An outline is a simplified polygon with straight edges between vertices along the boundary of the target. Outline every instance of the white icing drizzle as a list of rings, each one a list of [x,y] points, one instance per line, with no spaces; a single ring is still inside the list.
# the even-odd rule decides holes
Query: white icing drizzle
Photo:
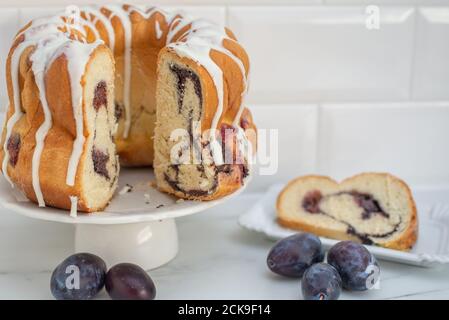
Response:
[[[213,24],[206,20],[194,20],[183,13],[174,12],[169,14],[155,7],[146,10],[141,6],[129,6],[129,12],[135,11],[147,19],[157,12],[161,13],[170,27],[166,39],[166,45],[171,48],[181,57],[186,57],[195,61],[206,69],[212,78],[217,91],[218,102],[216,111],[212,120],[210,131],[210,144],[213,157],[216,164],[223,164],[222,150],[220,144],[216,140],[218,124],[223,112],[224,88],[223,77],[223,73],[220,67],[211,59],[210,54],[211,49],[217,50],[231,58],[237,65],[240,68],[244,84],[244,88],[241,95],[241,103],[233,121],[233,126],[240,129],[240,119],[245,107],[244,101],[249,87],[247,72],[242,60],[224,47],[223,41],[226,39],[230,41],[236,41],[227,35],[226,29]],[[248,142],[245,134],[241,135],[244,130],[238,130],[238,145],[244,153]],[[156,19],[155,26],[157,39],[162,38],[162,31],[159,23]],[[186,32],[177,38],[177,42],[173,43],[174,37],[184,28],[190,24],[191,25]],[[129,22],[129,15],[125,12],[121,18],[123,27]],[[125,31],[125,43],[129,41]],[[124,12],[123,7],[119,7],[120,12]],[[125,87],[126,85],[126,74],[125,76]]]
[[[212,121],[211,130],[211,141],[213,145],[218,124],[223,112],[223,97],[224,93],[223,84],[223,74],[221,68],[214,63],[210,56],[210,50],[213,49],[225,54],[235,62],[241,70],[244,87],[242,94],[241,104],[233,122],[233,126],[238,126],[241,115],[244,109],[244,98],[248,89],[248,82],[244,62],[223,46],[223,41],[226,39],[234,42],[226,33],[225,29],[205,20],[194,20],[183,13],[174,12],[170,14],[158,8],[154,7],[147,9],[143,6],[129,6],[126,11],[121,5],[109,5],[105,7],[113,14],[109,17],[110,21],[114,16],[119,18],[124,29],[125,45],[124,64],[124,93],[125,119],[124,138],[128,137],[131,124],[130,110],[131,52],[131,45],[132,41],[130,15],[131,12],[136,11],[146,19],[157,13],[161,13],[170,27],[167,37],[166,44],[182,57],[187,57],[195,61],[203,66],[208,71],[212,78],[217,91],[218,101],[217,109]],[[187,31],[178,38],[183,40],[176,43],[172,43],[178,32],[190,24],[191,24]],[[163,34],[159,21],[155,20],[155,25],[156,36],[159,40]],[[219,151],[215,146],[211,149]]]
[[[96,23],[97,19],[102,23],[106,30],[108,35],[109,45],[110,49],[114,52],[115,44],[115,33],[110,19],[104,15],[101,11],[94,7],[87,6],[81,8],[81,11],[86,13],[88,15],[92,15],[96,16],[92,23]]]
[[[38,129],[35,135],[36,143],[32,159],[32,183],[36,198],[40,207],[46,207],[40,185],[40,177],[39,172],[41,155],[44,147],[44,142],[48,132],[52,125],[52,118],[46,97],[45,80],[45,74],[47,66],[47,62],[52,58],[55,51],[61,46],[69,42],[69,41],[65,35],[61,33],[57,33],[45,38],[43,38],[38,41],[36,49],[30,57],[30,61],[32,62],[32,69],[35,77],[35,81],[39,92],[39,96],[44,114],[44,121]]]
[[[68,62],[68,72],[69,70],[71,88],[73,113],[76,125],[76,137],[73,144],[72,154],[69,161],[66,179],[66,184],[72,187],[75,183],[75,179],[78,166],[83,150],[85,139],[83,131],[83,110],[82,106],[83,90],[81,83],[82,77],[85,71],[86,66],[90,56],[95,48],[103,42],[98,39],[95,43],[86,44],[77,42],[71,42],[69,47],[65,48],[64,49]]]
[[[216,111],[212,120],[210,131],[210,141],[211,149],[214,160],[218,165],[223,162],[221,146],[216,140],[218,124],[223,112],[224,88],[222,69],[214,62],[210,56],[211,48],[223,53],[230,57],[239,67],[241,71],[244,84],[244,89],[242,93],[242,99],[240,108],[234,121],[234,125],[237,124],[243,110],[243,99],[247,89],[246,71],[242,61],[223,46],[223,41],[226,39],[233,41],[226,33],[225,29],[217,26],[205,20],[200,20],[190,21],[186,19],[182,20],[180,19],[176,26],[170,30],[167,39],[168,42],[172,41],[176,34],[186,26],[191,23],[191,28],[178,39],[186,40],[168,44],[168,47],[172,48],[180,57],[188,57],[204,67],[210,75],[216,88],[218,101]]]
[[[74,218],[78,217],[77,216],[78,196],[69,196],[71,203],[70,216]]]
[[[115,50],[115,33],[111,22],[113,17],[118,17],[124,30],[124,89],[125,125],[123,135],[124,139],[128,137],[131,124],[130,95],[131,75],[132,26],[130,16],[130,11],[136,11],[147,19],[157,12],[161,13],[170,27],[167,36],[166,44],[180,56],[191,59],[204,67],[211,76],[217,91],[218,103],[211,127],[211,143],[214,159],[219,164],[222,160],[221,146],[216,141],[216,130],[223,111],[223,97],[224,93],[223,70],[210,58],[210,50],[214,49],[227,55],[240,67],[244,84],[241,105],[232,124],[239,128],[239,121],[244,108],[244,97],[248,88],[248,83],[245,68],[241,60],[224,47],[223,42],[226,39],[233,41],[226,33],[225,29],[203,20],[192,20],[183,14],[173,13],[169,14],[157,8],[145,10],[131,5],[127,10],[121,5],[109,5],[104,7],[112,13],[108,18],[98,9],[91,7],[82,7],[87,19],[79,18],[79,24],[69,24],[64,21],[63,15],[34,20],[31,25],[16,37],[24,36],[23,40],[14,50],[11,56],[11,71],[14,113],[7,121],[2,170],[6,179],[12,184],[7,171],[10,156],[6,146],[14,126],[23,115],[21,106],[19,80],[19,64],[22,53],[30,46],[36,46],[30,58],[45,118],[35,135],[36,142],[32,164],[32,183],[39,206],[45,206],[40,186],[39,169],[45,138],[52,125],[52,118],[46,97],[44,77],[48,67],[57,57],[64,53],[67,57],[71,85],[73,114],[76,122],[76,136],[69,162],[66,179],[67,185],[74,185],[76,173],[85,140],[83,132],[82,93],[81,79],[92,51],[102,42],[95,25],[99,20],[107,31],[110,49]],[[86,31],[83,26],[88,27],[99,41],[90,44],[85,43]],[[70,30],[77,30],[81,35],[80,41],[72,40],[68,37]],[[157,39],[161,39],[163,35],[160,22],[155,20],[155,30]],[[191,25],[186,32],[179,37],[177,43],[171,43],[178,32],[191,23]],[[71,196],[72,210],[78,199]],[[61,27],[66,27],[67,33],[60,32]]]
[[[132,29],[129,14],[121,5],[108,5],[104,6],[113,14],[108,18],[112,20],[113,17],[117,17],[121,22],[124,32],[124,97],[125,119],[123,137],[125,139],[128,137],[131,124],[130,96],[131,74],[131,55],[132,33]]]
[[[155,22],[155,26],[156,36],[157,40],[160,40],[163,34],[161,28],[159,21],[156,20]]]
[[[13,103],[14,109],[14,114],[7,120],[6,125],[6,135],[4,144],[3,148],[4,150],[4,157],[2,165],[2,171],[5,178],[14,188],[14,185],[10,178],[7,170],[10,157],[7,147],[8,142],[11,135],[12,129],[18,120],[22,117],[23,113],[21,109],[21,103],[19,94],[14,94],[14,99]],[[19,64],[20,58],[24,50],[28,47],[28,43],[23,43],[17,47],[13,53],[11,59],[11,70],[17,70],[17,72],[12,72],[11,74],[13,89],[13,93],[18,92],[19,88],[18,74],[19,70]]]
[[[240,120],[245,107],[244,102],[245,104],[246,93],[242,93],[241,104],[237,113],[233,121],[233,126],[236,127],[240,127]]]
[[[162,14],[164,17],[166,22],[168,22],[172,20],[175,15],[176,17],[177,13],[176,12],[170,13],[156,7],[146,8],[146,6],[138,6],[132,5],[128,8],[130,12],[136,11],[146,19],[150,18],[153,14],[158,13]]]
[[[178,17],[180,16],[175,16],[171,22],[170,23],[170,29],[167,35],[166,41],[166,45],[168,45],[172,44],[174,38],[177,33],[186,26],[193,21],[191,21],[191,20],[184,17],[184,18]]]
[[[85,36],[85,31],[81,25],[66,24],[61,16],[55,17],[35,20],[29,27],[15,38],[24,37],[23,41],[16,47],[11,57],[11,74],[13,89],[14,113],[7,123],[7,133],[4,146],[5,156],[2,166],[6,179],[10,180],[7,174],[7,164],[9,160],[9,152],[7,152],[7,143],[14,125],[23,114],[21,110],[20,93],[18,78],[20,58],[25,49],[31,46],[35,47],[29,58],[32,63],[31,68],[34,74],[44,115],[44,120],[35,134],[36,144],[32,158],[32,184],[39,206],[45,206],[44,200],[40,185],[40,177],[39,172],[41,155],[44,148],[45,139],[52,125],[52,118],[46,97],[45,82],[45,76],[47,69],[58,56],[65,55],[68,61],[68,73],[70,77],[73,113],[75,119],[77,135],[75,139],[67,173],[67,184],[73,185],[84,142],[82,108],[82,95],[81,78],[92,50],[99,45],[101,41],[89,44],[69,39],[70,30],[76,30]],[[59,29],[65,26],[69,31],[64,33]],[[81,21],[86,25],[86,20]]]
[[[4,157],[2,165],[2,171],[6,180],[10,182],[11,186],[14,187],[7,170],[10,156],[7,147],[8,142],[12,132],[12,129],[16,123],[23,115],[20,97],[19,74],[19,65],[22,54],[26,48],[35,45],[38,39],[47,33],[47,29],[51,28],[54,32],[57,28],[50,23],[57,21],[61,22],[61,18],[54,18],[49,21],[46,19],[40,19],[36,20],[36,28],[29,30],[28,29],[17,35],[16,39],[21,36],[27,34],[27,36],[15,49],[11,57],[11,68],[10,66],[13,91],[13,96],[14,114],[6,121],[6,132],[5,141],[3,146],[4,150]]]
[[[90,31],[94,33],[95,39],[101,39],[101,38],[98,31],[93,22],[89,20],[83,19],[82,22],[83,22],[82,24],[88,27]],[[83,32],[82,32],[83,34],[85,33]]]

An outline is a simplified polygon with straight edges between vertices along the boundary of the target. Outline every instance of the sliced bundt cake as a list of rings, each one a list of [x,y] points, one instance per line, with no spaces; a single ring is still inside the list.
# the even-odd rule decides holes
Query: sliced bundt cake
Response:
[[[0,152],[1,170],[9,182],[24,192],[28,198],[42,205],[89,212],[103,209],[109,202],[116,187],[119,171],[118,155],[122,164],[131,166],[154,165],[158,187],[162,190],[184,198],[206,200],[215,199],[240,188],[247,173],[251,147],[255,142],[254,126],[249,111],[244,108],[243,98],[246,93],[249,61],[245,51],[238,43],[230,31],[207,22],[194,20],[177,13],[168,13],[156,8],[144,9],[128,5],[110,5],[99,8],[85,7],[80,11],[32,21],[17,34],[7,60],[7,79],[9,103]],[[172,131],[183,130],[192,138],[194,122],[201,138],[195,142],[204,147],[204,156],[197,162],[180,164],[176,158],[171,164],[170,149],[176,146],[170,138]],[[225,140],[229,141],[225,147],[220,143]]]

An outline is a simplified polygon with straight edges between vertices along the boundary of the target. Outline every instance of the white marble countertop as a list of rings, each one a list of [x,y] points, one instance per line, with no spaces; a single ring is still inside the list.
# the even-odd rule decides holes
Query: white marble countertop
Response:
[[[270,273],[265,264],[266,255],[273,243],[262,235],[242,229],[237,223],[237,217],[247,209],[260,195],[256,193],[244,193],[225,204],[196,215],[178,219],[180,250],[178,256],[168,264],[150,272],[150,274],[157,285],[157,299],[301,299],[299,280],[285,279]],[[51,299],[49,284],[51,270],[73,251],[74,226],[35,220],[17,215],[2,209],[0,216],[0,299]],[[381,261],[381,278],[380,289],[361,293],[344,292],[340,299],[449,299],[449,267],[421,268]],[[106,293],[102,292],[99,298],[106,297]]]

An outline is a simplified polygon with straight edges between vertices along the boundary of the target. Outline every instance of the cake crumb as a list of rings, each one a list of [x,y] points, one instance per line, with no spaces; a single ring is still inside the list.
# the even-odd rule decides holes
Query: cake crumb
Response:
[[[184,199],[181,198],[177,200],[176,199],[176,203],[180,203],[184,202]]]
[[[78,197],[76,196],[69,196],[71,202],[70,217],[75,218],[77,217],[77,213]]]
[[[148,180],[142,180],[135,184],[133,190],[143,191],[147,191],[149,186],[149,184]]]
[[[145,204],[149,204],[150,202],[150,194],[146,193],[144,195],[145,200]]]
[[[128,184],[127,184],[119,191],[119,195],[124,195],[124,194],[132,192],[133,188],[134,187]]]
[[[149,186],[152,187],[156,187],[157,185],[155,180],[150,180],[149,182]]]

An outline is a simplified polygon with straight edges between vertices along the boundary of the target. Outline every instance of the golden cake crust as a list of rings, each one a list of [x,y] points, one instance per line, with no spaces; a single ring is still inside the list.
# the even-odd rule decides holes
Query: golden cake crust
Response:
[[[125,4],[123,8],[130,19],[132,35],[131,80],[131,127],[127,138],[123,137],[124,127],[123,115],[119,120],[115,141],[121,163],[126,166],[147,166],[152,164],[154,156],[153,143],[153,131],[155,119],[155,96],[157,76],[157,61],[162,54],[177,54],[166,47],[168,34],[182,19],[181,15],[174,16],[180,19],[167,20],[165,15],[157,11],[147,16]],[[66,185],[66,174],[76,132],[76,127],[70,93],[70,80],[66,57],[62,55],[55,59],[47,69],[45,78],[46,94],[53,123],[46,137],[39,167],[40,186],[46,205],[70,210],[72,205],[69,196],[78,196],[78,211],[90,212],[103,210],[108,203],[95,207],[89,206],[83,196],[83,182],[79,174],[85,166],[84,160],[87,149],[85,144],[77,169],[75,184],[71,186]],[[29,57],[33,51],[32,45],[21,54],[19,70],[20,97],[24,115],[13,125],[12,132],[20,135],[21,139],[20,155],[15,166],[7,165],[7,172],[11,180],[30,200],[37,202],[32,180],[32,165],[33,151],[36,145],[35,134],[44,120],[44,114]],[[106,45],[99,45],[92,53],[87,65],[86,70],[94,56],[100,53],[107,53],[115,64],[116,73],[115,84],[116,101],[120,104],[124,101],[123,82],[125,70],[125,29],[122,21],[109,8],[103,7],[99,11],[110,21],[113,28],[113,39],[101,19],[96,19],[94,14],[82,10],[81,17],[95,21],[93,29],[85,24],[86,37],[75,30],[69,32],[72,39],[86,38],[88,43],[95,40],[97,32],[104,41]],[[242,93],[245,89],[242,75],[239,68],[229,56],[217,50],[211,50],[210,56],[223,72],[224,85],[224,98],[223,111],[218,125],[230,124],[237,115],[242,101]],[[205,101],[204,106],[203,130],[209,129],[217,106],[217,91],[207,70],[190,59],[182,58],[200,74]],[[231,175],[219,174],[218,185],[213,194],[194,198],[200,200],[217,199],[234,191],[241,187],[243,178],[240,171],[234,169]],[[24,40],[23,35],[17,37],[11,48],[8,56],[6,77],[8,86],[9,105],[6,116],[7,121],[14,115],[14,95],[11,74],[11,58],[15,50]],[[243,62],[247,77],[249,69],[249,59],[245,51],[237,41],[231,31],[227,30],[229,38],[223,41],[223,46]],[[240,118],[245,124],[245,132],[255,128],[250,111],[245,109]],[[174,34],[171,42],[186,41],[183,37],[192,24],[189,24]],[[159,188],[164,191],[186,199],[186,196],[175,190]],[[252,133],[247,136],[256,148],[256,136]],[[6,142],[6,125],[2,132],[2,147]],[[5,149],[0,147],[0,162],[5,158]],[[89,136],[88,127],[84,122],[84,136]],[[28,23],[18,34],[32,27],[32,23]],[[87,121],[86,111],[83,105],[83,122]],[[112,51],[107,47],[114,43]],[[155,29],[158,24],[161,30]]]
[[[71,91],[66,57],[62,55],[53,61],[47,72],[45,79],[47,99],[53,120],[53,124],[45,139],[45,143],[41,158],[39,173],[41,189],[47,206],[70,209],[71,205],[69,195],[78,197],[78,210],[88,212],[103,210],[107,203],[101,207],[88,207],[83,197],[82,184],[79,174],[83,169],[84,162],[83,157],[80,161],[74,186],[67,186],[66,181],[66,175],[69,159],[72,152],[73,142],[76,136],[75,121],[72,110],[71,97],[66,93]],[[32,202],[38,202],[32,184],[32,157],[36,145],[35,138],[36,132],[44,119],[44,115],[30,63],[29,56],[33,49],[31,46],[21,57],[20,66],[20,82],[23,87],[21,92],[24,115],[14,126],[14,133],[20,134],[21,142],[20,155],[15,166],[8,165],[8,173],[11,179],[25,194]],[[113,58],[109,49],[105,46],[101,45],[94,50],[86,68],[90,68],[89,64],[97,54],[106,54]],[[10,101],[13,101],[11,72],[7,72],[8,92]],[[6,128],[3,128],[1,145],[5,144]],[[0,148],[0,164],[4,161],[4,149]],[[12,116],[14,109],[9,106],[6,119]],[[11,66],[11,53],[7,61],[7,70]],[[85,137],[90,134],[85,125],[84,130]],[[83,107],[84,115],[87,110]],[[13,48],[21,42],[18,41]]]

